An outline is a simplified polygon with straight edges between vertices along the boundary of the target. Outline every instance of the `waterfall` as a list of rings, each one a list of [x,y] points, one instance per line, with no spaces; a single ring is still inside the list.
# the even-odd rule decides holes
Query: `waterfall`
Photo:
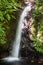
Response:
[[[19,51],[21,39],[22,30],[23,26],[23,22],[26,15],[27,17],[28,12],[31,10],[31,3],[29,3],[25,8],[22,13],[20,17],[20,18],[17,29],[16,33],[16,37],[14,42],[13,45],[12,49],[11,54],[13,57],[18,57],[19,55]]]
[[[31,3],[29,3],[24,9],[20,17],[20,18],[17,29],[16,34],[15,40],[14,40],[11,53],[11,56],[6,58],[3,58],[3,60],[5,60],[9,62],[10,60],[10,62],[15,60],[19,60],[18,56],[19,56],[20,44],[21,40],[22,30],[24,26],[23,23],[25,19],[25,18],[27,15],[30,10],[31,12],[32,7],[31,9]]]

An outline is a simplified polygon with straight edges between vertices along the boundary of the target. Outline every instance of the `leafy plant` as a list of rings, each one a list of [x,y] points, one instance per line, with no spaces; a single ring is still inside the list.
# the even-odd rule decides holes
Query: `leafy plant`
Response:
[[[41,53],[43,53],[43,0],[36,0],[36,7],[34,9],[33,14],[34,12],[33,16],[34,20],[35,20],[33,24],[34,24],[34,27],[36,30],[34,34],[36,35],[34,35],[32,41],[33,39],[33,44],[36,50],[40,52]]]
[[[0,44],[4,44],[7,43],[7,37],[6,32],[6,28],[11,27],[7,24],[9,24],[10,20],[14,18],[15,20],[15,15],[12,15],[17,11],[18,11],[19,4],[17,0],[0,0]],[[8,26],[5,25],[6,23],[7,25]],[[3,24],[3,25],[2,26],[2,24]]]
[[[40,6],[43,5],[43,0],[36,0],[36,5]]]
[[[40,19],[41,16],[42,18],[43,14],[43,5],[39,6],[36,5],[36,6],[33,12],[34,13],[33,16],[35,20]]]
[[[0,44],[5,44],[6,42],[6,34],[5,29],[1,23],[0,26]]]

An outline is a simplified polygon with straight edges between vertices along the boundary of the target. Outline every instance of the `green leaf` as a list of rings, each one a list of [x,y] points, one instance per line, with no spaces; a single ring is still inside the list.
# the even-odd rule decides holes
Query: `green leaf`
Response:
[[[3,21],[4,20],[3,13],[4,12],[0,11],[0,20]]]
[[[9,14],[6,14],[6,18],[7,18],[9,22],[11,18]]]
[[[7,43],[6,42],[6,40],[4,39],[0,39],[0,43],[3,44]]]

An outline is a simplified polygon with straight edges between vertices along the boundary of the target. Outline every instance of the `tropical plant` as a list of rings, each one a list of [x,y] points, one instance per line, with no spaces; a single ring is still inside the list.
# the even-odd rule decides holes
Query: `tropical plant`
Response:
[[[18,11],[19,4],[17,0],[0,0],[0,44],[3,44],[7,42],[6,29],[6,28],[10,28],[10,26],[8,25],[10,21],[10,20],[14,18],[15,20],[15,15],[12,15],[17,11]],[[6,23],[7,25],[8,26],[5,25]]]

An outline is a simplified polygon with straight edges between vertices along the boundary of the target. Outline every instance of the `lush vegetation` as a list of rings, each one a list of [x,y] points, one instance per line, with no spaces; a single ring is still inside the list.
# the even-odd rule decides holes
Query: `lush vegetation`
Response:
[[[17,10],[18,12],[18,9],[19,5],[18,0],[0,0],[0,44],[4,44],[7,43],[7,30],[10,29],[9,22],[12,20],[10,19],[15,19],[15,15],[13,15]]]
[[[43,0],[36,0],[36,7],[35,7],[33,16],[34,20],[33,24],[32,24],[35,29],[33,37],[33,40],[32,38],[34,45],[35,49],[41,53],[43,53]]]
[[[10,26],[9,25],[11,20],[14,19],[15,19],[15,16],[14,14],[17,10],[18,12],[18,7],[20,6],[19,2],[22,2],[23,4],[24,0],[20,1],[22,0],[0,0],[0,44],[6,44],[7,42],[7,33],[10,28]],[[36,5],[33,12],[34,14],[33,15],[34,23],[33,21],[32,25],[34,28],[35,30],[33,35],[32,33],[32,39],[30,40],[33,40],[33,44],[36,50],[42,53],[43,53],[43,0],[36,0],[35,4],[36,2]]]

